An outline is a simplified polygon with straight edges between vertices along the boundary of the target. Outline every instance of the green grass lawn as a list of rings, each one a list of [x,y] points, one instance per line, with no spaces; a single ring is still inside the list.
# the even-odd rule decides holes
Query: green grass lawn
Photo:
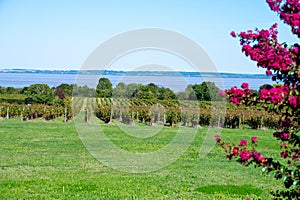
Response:
[[[203,157],[198,156],[207,128],[199,129],[192,144],[188,149],[177,161],[170,165],[154,172],[133,174],[120,171],[107,167],[90,155],[81,141],[75,128],[74,122],[64,124],[59,120],[49,122],[37,121],[22,122],[14,118],[14,120],[0,120],[0,199],[244,199],[248,197],[255,199],[270,199],[269,191],[281,188],[281,182],[274,180],[270,177],[262,175],[260,170],[252,167],[247,168],[226,159],[221,147],[215,146],[210,153]],[[117,146],[128,151],[137,152],[155,151],[168,143],[177,132],[177,128],[166,127],[158,134],[148,139],[136,139],[123,133],[116,125],[108,124],[103,124],[102,128],[106,130],[108,136]],[[252,136],[260,136],[259,149],[267,155],[275,155],[278,142],[272,138],[272,131],[244,130],[237,130],[223,129],[221,134],[224,139],[238,142],[241,137],[248,139]]]

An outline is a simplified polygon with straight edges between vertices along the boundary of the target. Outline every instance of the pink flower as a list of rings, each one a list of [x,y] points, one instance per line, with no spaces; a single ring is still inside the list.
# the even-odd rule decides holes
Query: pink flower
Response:
[[[263,39],[268,39],[270,36],[270,34],[268,30],[261,30],[259,33]]]
[[[299,161],[299,157],[297,155],[293,155],[292,158],[293,161],[298,162]]]
[[[248,89],[249,88],[249,84],[245,82],[243,83],[242,83],[241,87],[244,89]]]
[[[263,158],[259,152],[253,152],[252,156],[255,162],[256,161],[258,163],[264,163],[266,160],[264,157]]]
[[[289,100],[289,104],[293,106],[295,108],[299,107],[298,106],[297,97],[291,96],[290,96],[288,100]]]
[[[230,101],[235,104],[238,105],[239,105],[240,102],[240,98],[232,97],[231,97]]]
[[[260,92],[260,99],[266,99],[269,95],[269,91],[266,89],[262,89]]]
[[[283,141],[285,141],[289,139],[290,137],[290,133],[288,132],[275,132],[273,135],[274,137],[279,138]]]
[[[261,156],[261,157],[258,158],[258,162],[261,163],[265,163],[266,161],[266,159],[265,158]]]
[[[290,127],[291,123],[291,122],[290,118],[287,118],[281,121],[280,120],[280,125],[281,129],[283,127]]]
[[[273,73],[272,72],[271,70],[266,70],[266,75],[269,76]]]
[[[254,143],[258,142],[258,137],[255,136],[251,138],[252,143]]]
[[[226,93],[225,92],[224,90],[220,90],[219,93],[220,96],[223,97],[224,97]]]
[[[230,34],[232,37],[236,37],[236,33],[233,31],[232,30]]]
[[[251,155],[251,152],[247,150],[243,149],[240,153],[240,157],[242,161],[246,161],[250,159]]]
[[[244,94],[249,95],[251,93],[250,89],[245,89],[244,92]]]
[[[273,87],[269,89],[262,89],[260,92],[260,99],[265,99],[268,103],[272,102],[274,104],[280,104],[282,102],[283,98],[287,96],[289,92],[289,88],[286,86],[276,86],[278,87]]]
[[[296,54],[298,54],[299,50],[299,47],[298,46],[294,46],[292,49],[292,51]]]
[[[287,158],[289,154],[287,153],[289,152],[285,151],[281,153],[281,157],[283,158]]]
[[[282,132],[279,137],[280,137],[280,139],[284,140],[288,140],[290,137],[290,133],[288,132]]]
[[[239,151],[239,147],[238,146],[234,146],[236,147],[233,147],[232,152],[234,155],[238,155]]]
[[[243,139],[241,139],[239,144],[241,145],[239,146],[247,146],[248,145],[248,141]]]
[[[216,134],[215,136],[215,140],[218,142],[221,140],[220,135],[221,134]]]

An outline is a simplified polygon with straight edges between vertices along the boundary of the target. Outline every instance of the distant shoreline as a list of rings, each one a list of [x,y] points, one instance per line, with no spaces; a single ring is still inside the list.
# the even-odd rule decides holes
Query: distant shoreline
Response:
[[[31,73],[38,74],[72,74],[76,75],[78,74],[85,75],[83,74],[90,75],[118,75],[145,76],[173,76],[196,77],[207,77],[211,76],[212,77],[233,78],[247,78],[270,79],[270,77],[269,77],[264,74],[249,74],[233,73],[219,72],[221,73],[211,72],[197,72],[175,71],[126,71],[104,70],[48,70],[26,69],[0,69],[0,73],[26,73],[33,74]]]

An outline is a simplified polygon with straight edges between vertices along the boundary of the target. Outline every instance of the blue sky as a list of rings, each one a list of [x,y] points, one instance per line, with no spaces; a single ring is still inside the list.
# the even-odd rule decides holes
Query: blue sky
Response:
[[[249,1],[233,0],[208,1],[204,0],[187,0],[183,1],[165,0],[140,1],[136,0],[85,1],[81,0],[74,1],[68,0],[26,0],[22,1],[16,0],[0,0],[0,69],[19,68],[42,69],[80,69],[85,60],[94,49],[103,42],[120,33],[140,28],[152,27],[172,30],[187,36],[199,44],[206,52],[213,61],[220,72],[249,73],[264,73],[264,69],[257,69],[256,64],[243,55],[238,40],[231,38],[229,34],[232,30],[239,31],[257,28],[268,28],[276,21],[279,25],[279,39],[291,43],[297,42],[297,38],[290,34],[290,29],[280,21],[275,13],[271,12],[265,0],[253,0]],[[133,55],[118,61],[112,69],[126,69],[126,66],[135,65],[139,63],[147,64],[151,62],[159,64],[163,63],[175,70],[185,70],[185,63],[179,59],[168,55],[148,51],[141,54]]]

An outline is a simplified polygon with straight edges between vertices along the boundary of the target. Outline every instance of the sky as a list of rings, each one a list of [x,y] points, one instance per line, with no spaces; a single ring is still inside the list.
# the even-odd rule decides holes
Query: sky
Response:
[[[294,44],[298,39],[290,33],[290,28],[281,22],[276,14],[270,10],[265,0],[253,0],[249,1],[235,0],[221,0],[217,1],[195,0],[176,1],[172,0],[112,0],[108,1],[100,0],[79,0],[75,1],[69,0],[26,0],[22,1],[16,0],[0,0],[0,69],[11,69],[15,68],[34,69],[62,70],[81,69],[83,64],[92,52],[102,43],[119,34],[129,31],[144,28],[155,28],[171,30],[179,33],[189,38],[195,42],[204,50],[215,65],[219,72],[242,73],[264,73],[263,69],[257,68],[255,63],[241,53],[241,48],[238,40],[230,36],[231,31],[244,31],[256,28],[268,28],[276,21],[279,25],[279,40]],[[192,71],[188,63],[177,56],[166,52],[146,50],[128,54],[115,61],[108,69],[119,70],[126,70],[139,69],[139,66],[148,65],[152,63],[158,66],[167,66],[163,69],[170,69],[178,71]]]

